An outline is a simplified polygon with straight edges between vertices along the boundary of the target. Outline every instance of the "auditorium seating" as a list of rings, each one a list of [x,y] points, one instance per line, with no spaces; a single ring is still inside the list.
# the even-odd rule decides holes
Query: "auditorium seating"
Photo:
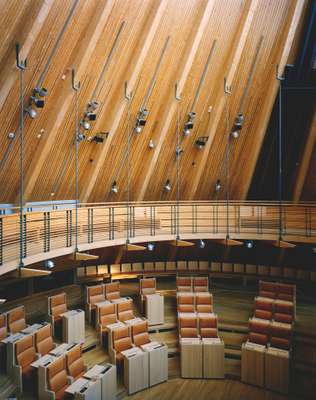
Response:
[[[272,347],[274,347],[286,350],[290,350],[291,348],[292,326],[289,324],[282,323],[278,322],[272,322],[271,325],[271,338],[270,342]]]
[[[65,399],[65,392],[71,383],[70,377],[68,377],[66,367],[66,356],[62,356],[58,358],[47,367],[47,374],[48,390],[52,395],[52,399],[60,400]]]
[[[48,298],[48,317],[52,325],[53,334],[55,337],[56,333],[56,329],[60,330],[59,335],[57,336],[61,336],[61,328],[62,318],[61,314],[62,314],[68,311],[67,310],[66,293],[60,293],[60,294],[49,297]]]
[[[195,312],[195,298],[193,294],[191,293],[178,293],[177,298],[177,309],[178,313],[191,313]]]
[[[129,327],[125,326],[127,327],[121,327],[113,331],[113,343],[112,347],[113,355],[113,359],[112,361],[117,363],[120,364],[122,363],[123,359],[122,351],[130,349],[134,347],[131,337]]]
[[[249,342],[250,342],[263,345],[267,345],[269,340],[271,322],[263,319],[253,318],[249,319],[249,334],[248,338]]]
[[[183,315],[178,318],[179,329],[179,339],[184,338],[199,338],[198,325],[198,321],[197,316],[193,315]]]
[[[140,346],[148,343],[151,341],[149,336],[148,329],[148,322],[144,320],[144,321],[136,323],[131,326],[132,332],[132,340],[135,345],[136,346]]]
[[[20,391],[25,390],[32,391],[32,387],[34,386],[34,370],[31,365],[37,358],[34,340],[34,335],[27,335],[15,343],[15,361],[14,370],[15,380],[19,387]]]
[[[118,320],[122,322],[135,318],[133,307],[133,303],[132,299],[126,299],[126,301],[121,302],[117,304],[117,312]]]
[[[98,314],[99,326],[100,338],[102,344],[102,342],[103,334],[107,332],[108,331],[107,326],[116,322],[117,322],[116,304],[110,303],[102,306],[98,308],[98,310],[99,316]]]
[[[51,324],[47,324],[38,330],[35,334],[35,345],[37,353],[38,353],[42,356],[46,355],[47,354],[52,350],[55,348],[55,344],[53,343],[52,332],[52,328]]]
[[[217,324],[217,315],[213,314],[203,314],[198,316],[199,332],[201,338],[216,338],[218,337]]]
[[[7,318],[6,314],[0,314],[0,372],[5,370],[6,368],[6,353],[5,344],[1,342],[2,340],[6,338],[8,334],[7,325]]]
[[[177,276],[176,281],[176,288],[177,292],[192,292],[193,290],[192,283],[192,279],[191,277]]]
[[[208,292],[209,289],[208,284],[208,277],[199,277],[199,276],[193,278],[193,291],[196,292]]]
[[[99,303],[106,300],[105,297],[105,289],[103,284],[99,285],[91,286],[86,286],[86,316],[90,324],[92,321],[93,317],[93,313],[95,318],[96,303]]]
[[[7,319],[8,329],[10,333],[16,333],[26,328],[25,311],[25,310],[24,306],[20,306],[8,311],[7,315]]]
[[[114,281],[116,282],[113,282],[105,284],[105,296],[106,300],[111,300],[120,298],[120,285],[119,281]]]
[[[196,294],[195,300],[196,306],[196,311],[199,313],[212,313],[213,311],[213,297],[211,293],[206,292],[204,293],[200,293]]]
[[[81,344],[77,344],[76,346],[69,351],[66,355],[66,362],[68,375],[72,377],[76,380],[84,375],[86,371],[86,369],[82,355],[82,346]]]
[[[273,311],[273,301],[271,298],[257,297],[255,299],[255,309],[254,316],[257,318],[265,319],[266,320],[270,320],[272,319]]]
[[[140,290],[141,302],[143,308],[143,305],[146,295],[155,294],[156,292],[156,279],[154,278],[143,278],[145,279],[140,279],[139,283],[140,287]]]

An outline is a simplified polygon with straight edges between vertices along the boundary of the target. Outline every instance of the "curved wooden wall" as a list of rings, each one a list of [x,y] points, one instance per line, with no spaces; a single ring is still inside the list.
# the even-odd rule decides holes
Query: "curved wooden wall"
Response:
[[[142,133],[132,137],[131,186],[133,200],[169,200],[175,198],[175,185],[176,168],[175,155],[176,125],[178,118],[182,130],[213,41],[216,45],[196,107],[197,117],[192,134],[182,140],[183,154],[181,160],[181,199],[214,199],[214,183],[218,177],[222,178],[225,149],[223,138],[228,113],[231,126],[238,110],[260,37],[264,36],[258,63],[245,105],[245,124],[240,138],[233,146],[231,156],[231,197],[237,199],[245,199],[278,86],[275,76],[276,65],[280,63],[280,74],[287,61],[298,26],[305,9],[306,0],[79,0],[79,4],[50,66],[44,85],[49,91],[44,110],[40,110],[37,120],[25,119],[25,170],[26,174],[25,197],[26,201],[74,198],[74,159],[71,155],[74,135],[74,99],[71,87],[71,68],[75,67],[81,84],[80,99],[80,116],[82,116],[122,21],[126,23],[105,77],[99,98],[101,105],[92,133],[109,132],[108,138],[101,144],[82,142],[80,146],[80,197],[82,201],[121,201],[126,199],[127,168],[125,160],[128,104],[124,96],[124,81],[128,81],[128,90],[135,91],[130,111],[133,125],[168,35],[170,39],[148,106],[149,111],[148,122]],[[73,0],[8,0],[0,9],[1,22],[0,35],[3,39],[0,50],[0,161],[11,145],[7,161],[0,168],[0,202],[11,203],[17,200],[19,180],[18,155],[19,148],[18,137],[10,144],[7,134],[16,131],[18,126],[18,75],[15,65],[15,44],[18,40],[22,46],[22,58],[27,56],[29,65],[25,75],[25,99],[29,98],[72,5]],[[209,136],[205,149],[199,151],[194,144],[199,136]],[[223,89],[224,76],[233,92],[225,99]],[[178,103],[173,93],[176,81],[183,99]],[[118,195],[110,194],[110,186],[116,179],[119,189]],[[167,178],[171,181],[172,191],[166,194],[162,190]],[[154,149],[148,148],[150,138],[156,143]]]

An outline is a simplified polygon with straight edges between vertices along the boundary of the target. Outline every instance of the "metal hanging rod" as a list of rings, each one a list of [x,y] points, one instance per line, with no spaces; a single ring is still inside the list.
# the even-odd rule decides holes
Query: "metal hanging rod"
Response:
[[[148,101],[151,95],[153,90],[156,83],[156,78],[158,74],[159,70],[165,55],[166,50],[168,46],[170,40],[170,36],[168,36],[166,40],[154,72],[149,86],[140,109],[143,110],[145,109]]]
[[[58,48],[62,38],[69,24],[77,6],[79,2],[79,0],[74,0],[72,7],[62,28],[59,34],[55,44],[51,52],[43,70],[37,82],[36,87],[41,87],[47,74],[49,68],[53,58]]]
[[[265,36],[261,35],[259,40],[254,58],[249,75],[248,76],[247,82],[240,102],[239,111],[241,113],[243,112],[245,101],[249,92],[254,76],[255,71],[258,63],[260,51],[263,43],[264,37]]]
[[[75,83],[75,71],[76,70],[72,69],[72,88],[74,92],[75,96],[75,133],[74,137],[75,145],[75,213],[76,217],[75,232],[75,252],[78,252],[78,214],[79,192],[79,136],[80,132],[79,127],[79,107],[78,96],[80,88],[80,82]]]

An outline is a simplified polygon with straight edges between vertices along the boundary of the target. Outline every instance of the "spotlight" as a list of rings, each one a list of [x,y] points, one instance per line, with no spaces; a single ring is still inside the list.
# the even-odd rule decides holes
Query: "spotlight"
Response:
[[[233,130],[231,134],[234,139],[237,139],[238,138],[240,133],[239,130],[235,129],[237,130]]]
[[[168,179],[165,184],[164,186],[164,190],[167,192],[170,192],[171,190],[171,184],[169,179]]]
[[[55,265],[53,261],[51,260],[46,260],[44,264],[46,269],[50,269],[54,268]]]
[[[196,113],[192,111],[188,115],[188,121],[185,123],[183,132],[184,136],[188,136],[190,134],[190,130],[192,130],[194,125],[193,122],[195,118],[196,114]]]
[[[146,109],[141,109],[138,114],[135,129],[136,133],[140,133],[142,131],[142,127],[144,127],[145,126],[147,121],[146,122],[147,115],[148,117],[149,111]]]
[[[30,106],[26,108],[25,107],[24,112],[26,112],[28,114],[31,119],[35,119],[37,116],[37,111],[35,110]]]
[[[93,142],[99,143],[103,143],[104,142],[104,138],[100,136],[99,136],[95,135],[97,136],[92,137],[90,141]]]
[[[79,132],[77,136],[77,140],[79,143],[85,139],[86,138],[84,134],[80,132]]]
[[[91,127],[91,126],[89,122],[85,120],[82,120],[81,119],[80,124],[85,130],[89,130]]]
[[[201,238],[199,241],[199,248],[203,249],[204,247],[205,249],[205,243]]]
[[[219,192],[221,188],[221,183],[220,179],[217,179],[215,186],[215,192]]]
[[[252,249],[254,244],[253,245],[253,241],[252,240],[248,240],[244,242],[246,243],[245,244],[248,249]]]
[[[35,93],[33,94],[37,94],[41,97],[46,97],[47,93],[48,95],[48,91],[47,89],[42,87],[43,88],[35,88],[33,92]]]
[[[155,244],[151,242],[147,244],[147,247],[148,251],[153,251],[155,247]]]
[[[184,151],[180,148],[182,147],[177,146],[176,149],[176,158],[179,158],[183,152]]]
[[[92,112],[89,111],[85,113],[85,117],[90,121],[95,121],[96,119],[96,114]]]
[[[15,133],[13,132],[9,132],[8,137],[8,139],[13,140],[15,137]]]
[[[118,189],[116,181],[114,181],[111,188],[111,192],[116,194],[118,193]]]
[[[244,117],[242,112],[239,112],[237,115],[237,116],[235,120],[235,126],[237,129],[241,129],[244,121]]]
[[[92,101],[88,103],[88,107],[87,108],[88,112],[95,111],[99,106],[99,102],[94,100],[95,101]]]
[[[143,128],[139,125],[138,124],[135,128],[135,132],[137,133],[141,133],[142,129]]]
[[[38,97],[32,96],[31,97],[31,102],[38,108],[43,108],[44,106],[44,100],[40,99],[36,98]]]
[[[184,129],[183,134],[185,135],[183,136],[188,136],[190,133],[190,129]]]
[[[154,143],[152,139],[150,139],[149,144],[149,148],[152,149],[155,147]]]
[[[197,148],[199,149],[203,149],[206,144],[207,140],[208,140],[208,136],[204,136],[206,137],[199,137],[196,141],[195,143]]]

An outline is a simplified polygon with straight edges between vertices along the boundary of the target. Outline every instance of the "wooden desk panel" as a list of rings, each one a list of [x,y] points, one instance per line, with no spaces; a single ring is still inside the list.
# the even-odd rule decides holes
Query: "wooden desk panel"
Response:
[[[127,388],[128,394],[132,394],[148,387],[148,353],[144,352],[138,347],[132,349],[124,351],[122,353],[124,357],[124,384]]]
[[[180,345],[181,373],[181,377],[186,378],[203,378],[203,355],[202,342],[198,339],[180,339]]]
[[[267,350],[265,356],[265,384],[266,388],[277,391],[283,393],[288,393],[289,383],[290,356],[290,352],[288,351],[270,347]]]
[[[168,380],[168,348],[165,344],[156,342],[151,342],[147,344],[142,346],[141,347],[144,352],[148,352],[149,360],[149,370],[148,368],[149,376],[149,387]]]
[[[202,339],[203,349],[203,378],[224,378],[224,357],[225,359],[224,350],[224,342],[220,339]]]
[[[150,295],[146,295],[145,298],[145,314],[148,321],[148,326],[162,324],[164,323],[164,297],[159,294],[152,294]]]
[[[266,347],[262,345],[255,344],[247,342],[242,344],[241,365],[241,380],[245,383],[253,384],[260,387],[264,387],[265,369],[265,359]]]

